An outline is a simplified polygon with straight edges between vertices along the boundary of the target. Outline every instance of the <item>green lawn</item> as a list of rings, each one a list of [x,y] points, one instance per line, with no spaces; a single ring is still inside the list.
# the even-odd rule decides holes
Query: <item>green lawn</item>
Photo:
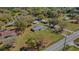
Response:
[[[73,42],[79,42],[79,38],[78,38]]]
[[[73,46],[67,46],[65,50],[66,51],[79,51],[79,48],[77,48]]]
[[[38,39],[44,39],[42,40],[47,42],[46,45],[49,45],[51,42],[52,44],[62,39],[64,37],[62,35],[58,34],[55,33],[50,31],[51,30],[41,30],[43,31],[32,32],[28,33],[28,35],[23,38],[26,40],[31,37]]]
[[[34,26],[45,26],[45,24],[41,23],[37,24],[32,25]]]
[[[61,34],[70,35],[71,33],[67,31],[65,31]]]
[[[49,45],[54,43],[64,38],[62,35],[58,34],[55,33],[50,31],[51,30],[43,30],[35,32],[30,31],[30,28],[25,30],[23,35],[19,36],[16,41],[16,47],[13,49],[10,50],[15,50],[16,51],[20,49],[18,48],[21,48],[25,43],[29,37],[32,37],[36,39],[42,39],[45,43],[46,48],[48,45],[49,47]]]
[[[79,30],[79,24],[69,23],[67,21],[66,25],[67,23],[67,27],[66,28],[70,30],[75,31]]]

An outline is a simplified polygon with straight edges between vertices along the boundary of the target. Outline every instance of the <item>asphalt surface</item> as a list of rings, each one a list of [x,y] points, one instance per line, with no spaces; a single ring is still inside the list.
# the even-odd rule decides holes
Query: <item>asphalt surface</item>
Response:
[[[64,46],[65,41],[66,43],[66,44],[78,38],[79,36],[79,31],[77,31],[73,33],[72,34],[67,36],[59,41],[57,43],[53,44],[44,50],[45,51],[61,51]],[[65,40],[66,38],[66,42]]]

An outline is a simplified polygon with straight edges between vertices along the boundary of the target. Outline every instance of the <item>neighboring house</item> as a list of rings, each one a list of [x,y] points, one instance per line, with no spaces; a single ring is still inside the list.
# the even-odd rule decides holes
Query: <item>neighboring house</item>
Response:
[[[17,35],[21,34],[21,31],[16,29],[11,29],[9,30],[4,30],[0,31],[0,37],[7,38],[5,37]]]
[[[41,22],[36,20],[32,23],[35,24],[39,24]]]
[[[37,26],[33,28],[30,30],[35,32],[36,31],[44,30],[47,29],[41,26]]]
[[[70,18],[66,16],[64,18],[65,20],[69,20]]]
[[[79,24],[79,21],[75,20],[69,20],[69,22]]]
[[[41,20],[42,23],[47,24],[49,22],[46,20]]]
[[[9,45],[13,47],[17,46],[16,45],[15,40],[17,35],[21,34],[21,32],[20,31],[12,30],[14,29],[10,30],[4,30],[0,31],[0,42],[4,44],[5,45]]]
[[[15,30],[10,30],[12,31],[8,30],[3,30],[5,31],[1,31],[0,34],[1,37],[6,38],[9,36],[16,35],[16,34]]]
[[[32,23],[35,24],[39,24],[41,21],[41,19],[34,19],[36,20]]]
[[[5,45],[13,45],[14,41],[15,42],[17,32],[16,34],[15,30],[3,30],[1,31],[0,32],[0,42],[4,44]]]

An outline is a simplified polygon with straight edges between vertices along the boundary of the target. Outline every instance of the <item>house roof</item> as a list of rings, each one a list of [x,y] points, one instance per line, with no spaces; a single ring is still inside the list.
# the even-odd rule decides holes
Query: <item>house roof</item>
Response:
[[[43,27],[41,26],[37,26],[33,28],[32,29],[36,31],[37,30],[43,29]]]
[[[15,35],[16,34],[15,30],[9,31],[10,30],[6,30],[2,32],[0,32],[1,36],[3,36],[6,37],[4,36]]]

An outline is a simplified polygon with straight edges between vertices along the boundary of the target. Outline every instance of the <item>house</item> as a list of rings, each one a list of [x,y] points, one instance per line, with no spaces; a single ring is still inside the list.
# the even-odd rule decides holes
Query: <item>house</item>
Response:
[[[32,23],[35,24],[39,24],[41,21],[41,19],[34,19],[36,20]]]
[[[39,24],[41,22],[36,20],[32,23],[35,24]]]
[[[41,20],[41,23],[47,24],[49,22],[46,20]]]
[[[11,30],[3,30],[5,31],[1,31],[0,34],[1,37],[6,38],[9,36],[16,35],[16,34],[15,30],[9,31]]]
[[[20,34],[22,32],[18,31],[17,31],[13,29],[11,30],[4,30],[0,31],[0,42],[4,44],[4,45],[8,45],[14,47],[16,46],[15,42],[16,36]]]
[[[66,16],[64,18],[65,20],[69,20],[70,18]]]
[[[75,20],[70,20],[69,22],[77,24],[79,24],[79,21]]]
[[[44,30],[47,29],[41,26],[37,26],[33,28],[30,30],[35,32],[36,31]]]
[[[0,31],[0,43],[4,44],[5,45],[11,45],[9,46],[13,45],[14,42],[16,38],[16,34],[18,34],[14,31],[16,30],[4,30]]]

